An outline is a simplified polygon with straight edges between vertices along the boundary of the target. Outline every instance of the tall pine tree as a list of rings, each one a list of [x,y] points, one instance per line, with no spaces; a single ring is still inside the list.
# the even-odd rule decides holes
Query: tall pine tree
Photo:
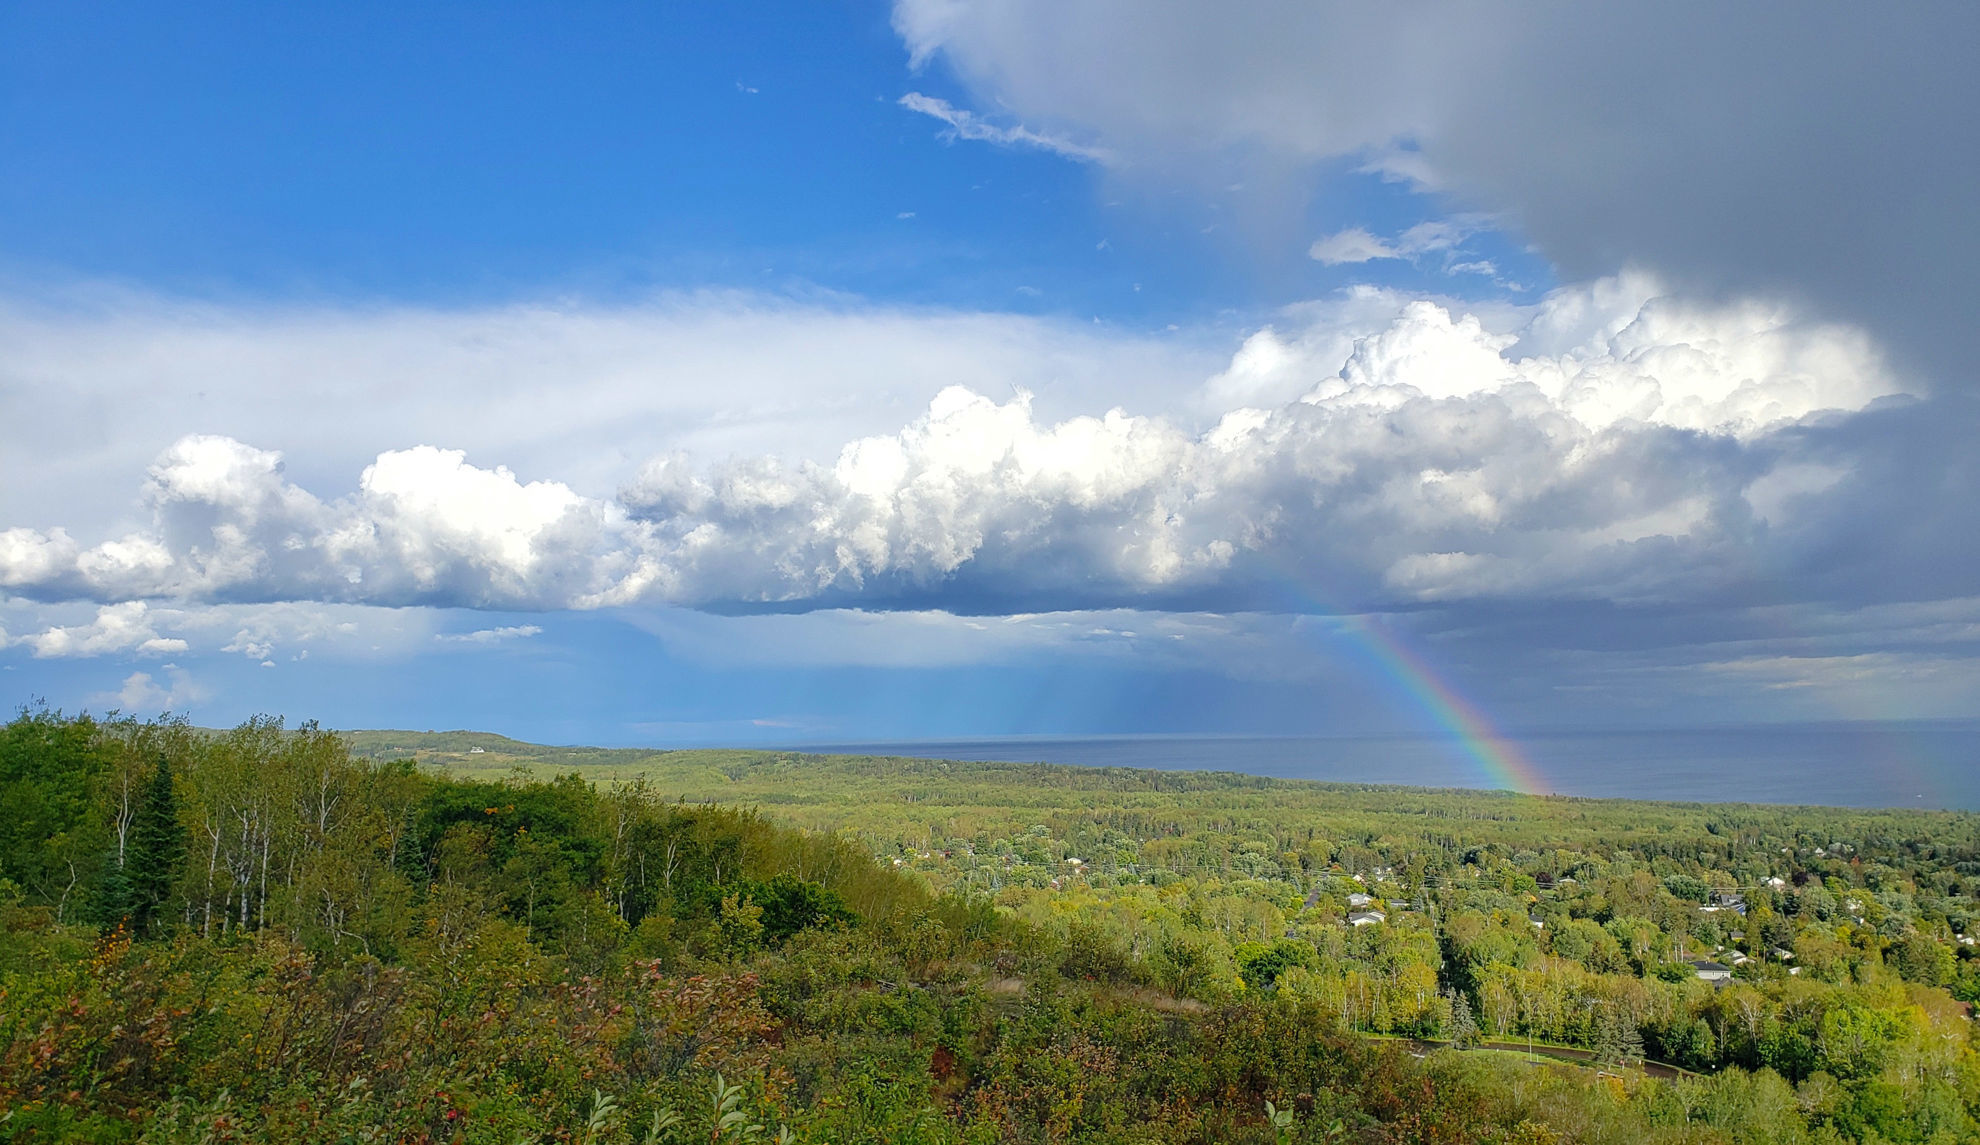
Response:
[[[1612,1007],[1604,1010],[1598,1022],[1593,1046],[1594,1058],[1598,1064],[1613,1066],[1629,1066],[1641,1064],[1644,1058],[1644,1046],[1638,1026],[1632,1018]]]
[[[1475,1044],[1480,1040],[1480,1032],[1466,995],[1462,990],[1453,989],[1448,991],[1449,1009],[1449,1019],[1447,1025],[1447,1037],[1454,1048],[1463,1049]]]
[[[161,754],[134,818],[123,866],[111,879],[109,889],[115,918],[127,924],[136,937],[151,937],[162,931],[168,919],[168,909],[186,859],[186,833],[180,818],[169,759]]]

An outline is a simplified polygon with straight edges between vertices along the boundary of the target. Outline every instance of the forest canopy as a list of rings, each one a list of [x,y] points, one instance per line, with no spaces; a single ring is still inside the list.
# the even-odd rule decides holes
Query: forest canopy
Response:
[[[260,718],[228,731],[24,710],[0,737],[0,1141],[894,1141],[1953,1142],[1980,1134],[1980,1066],[1967,1005],[1980,996],[1972,930],[1980,821],[1962,814],[1630,803],[1310,784],[1247,777],[764,753],[565,753],[489,738],[347,735]]]

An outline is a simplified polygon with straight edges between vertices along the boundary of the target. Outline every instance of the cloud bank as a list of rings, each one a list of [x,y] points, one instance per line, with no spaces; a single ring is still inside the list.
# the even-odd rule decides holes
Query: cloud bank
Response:
[[[608,497],[645,458],[680,449],[711,457],[762,452],[829,460],[847,440],[899,428],[945,383],[1002,395],[1016,385],[1036,393],[1041,410],[1069,413],[1132,391],[1164,404],[1212,371],[1220,353],[1185,335],[1144,336],[1016,315],[878,306],[826,294],[795,298],[736,292],[673,294],[613,305],[557,300],[483,307],[219,305],[95,287],[37,289],[33,301],[0,296],[0,396],[7,416],[0,417],[0,525],[104,529],[124,523],[134,481],[161,452],[190,434],[220,435],[284,454],[289,478],[308,488],[342,488],[381,452],[430,443],[498,459],[520,473],[548,474],[587,496]]]
[[[103,640],[144,651],[141,601],[419,605],[527,611],[663,604],[725,611],[935,607],[963,613],[1079,608],[1262,608],[1315,612],[1468,600],[1598,600],[1652,603],[1803,591],[1762,567],[1819,548],[1840,526],[1831,506],[1865,496],[1848,429],[1904,393],[1861,331],[1804,320],[1779,305],[1679,301],[1639,274],[1557,292],[1536,306],[1465,309],[1363,289],[1252,334],[1200,397],[1218,408],[1193,422],[1141,411],[1044,419],[1026,392],[1004,399],[952,385],[900,430],[853,438],[830,463],[751,453],[708,464],[674,452],[646,463],[613,497],[586,493],[561,480],[525,478],[458,449],[426,444],[379,453],[343,495],[317,494],[290,478],[281,453],[218,434],[185,435],[152,463],[138,499],[146,524],[108,539],[82,540],[65,527],[0,529],[0,590],[39,601],[93,601],[134,611],[29,638],[59,649]]]

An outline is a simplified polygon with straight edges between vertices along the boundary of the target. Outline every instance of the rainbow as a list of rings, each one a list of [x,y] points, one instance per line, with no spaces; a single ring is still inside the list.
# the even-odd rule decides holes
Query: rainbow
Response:
[[[1263,565],[1277,574],[1275,579],[1280,590],[1309,607],[1300,614],[1323,625],[1355,648],[1409,705],[1424,712],[1480,769],[1484,787],[1537,795],[1551,793],[1553,788],[1515,742],[1501,732],[1477,704],[1468,699],[1425,657],[1369,615],[1327,600],[1316,587],[1311,570],[1300,570],[1289,563],[1267,559]]]
[[[1450,734],[1465,753],[1478,763],[1490,787],[1530,794],[1547,794],[1552,788],[1516,744],[1497,729],[1489,717],[1440,674],[1432,664],[1385,627],[1359,614],[1337,613],[1332,616],[1338,632],[1353,642],[1401,694]]]

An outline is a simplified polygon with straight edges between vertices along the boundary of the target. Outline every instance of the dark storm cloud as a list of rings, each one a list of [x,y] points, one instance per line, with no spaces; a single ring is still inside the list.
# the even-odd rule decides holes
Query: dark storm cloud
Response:
[[[1971,4],[1715,3],[1373,5],[1291,2],[1149,5],[1113,0],[1083,3],[898,0],[895,21],[917,58],[945,63],[990,107],[1107,150],[1117,167],[1153,178],[1217,177],[1259,163],[1296,167],[1356,156],[1445,193],[1456,207],[1488,209],[1530,239],[1570,278],[1607,274],[1628,263],[1653,267],[1680,289],[1787,295],[1874,330],[1902,365],[1941,385],[1966,386],[1977,380],[1970,364],[1971,284],[1980,249],[1971,188],[1980,185],[1980,7]]]

